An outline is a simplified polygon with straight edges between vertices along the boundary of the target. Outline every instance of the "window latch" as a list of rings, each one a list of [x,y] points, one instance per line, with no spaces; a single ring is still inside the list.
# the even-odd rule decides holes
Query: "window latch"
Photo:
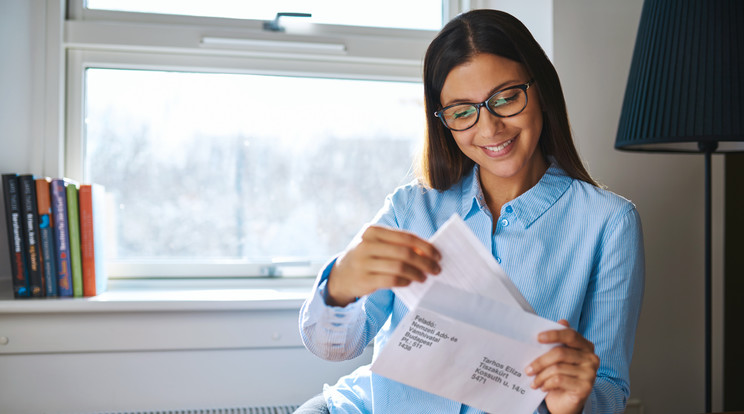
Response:
[[[273,21],[264,21],[263,25],[263,29],[267,31],[280,32],[285,32],[285,27],[279,25],[279,21],[281,17],[312,17],[312,13],[306,13],[284,12],[279,12]]]
[[[288,267],[309,267],[311,264],[310,260],[297,258],[273,258],[271,264],[261,266],[260,273],[261,271],[261,276],[268,277],[280,277],[284,275],[283,270]]]

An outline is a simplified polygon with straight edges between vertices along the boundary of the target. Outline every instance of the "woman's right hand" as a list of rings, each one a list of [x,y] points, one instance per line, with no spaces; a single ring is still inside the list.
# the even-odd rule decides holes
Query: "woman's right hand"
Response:
[[[326,303],[333,306],[345,306],[362,296],[368,295],[380,289],[407,286],[413,282],[423,282],[429,274],[436,274],[440,272],[439,262],[441,255],[432,244],[411,233],[379,226],[369,226],[362,234],[358,242],[347,249],[336,261],[327,281]]]

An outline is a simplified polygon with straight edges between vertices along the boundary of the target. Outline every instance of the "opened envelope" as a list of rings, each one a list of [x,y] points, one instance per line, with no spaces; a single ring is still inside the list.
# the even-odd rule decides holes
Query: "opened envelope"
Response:
[[[453,214],[429,240],[436,247],[442,255],[440,263],[441,271],[435,278],[429,277],[424,283],[413,283],[406,287],[392,288],[396,295],[409,309],[413,309],[425,292],[435,281],[456,287],[467,292],[477,293],[496,300],[519,307],[526,311],[533,312],[532,308],[493,257],[481,243],[466,224],[457,214]]]
[[[525,366],[556,345],[539,343],[536,338],[541,331],[566,328],[534,314],[514,285],[507,287],[511,282],[460,218],[450,219],[431,240],[442,254],[442,272],[435,278],[429,278],[413,290],[402,290],[410,310],[400,323],[371,367],[371,371],[388,378],[468,405],[490,413],[531,414],[544,399],[546,394],[529,386],[533,379],[524,373]],[[487,297],[475,292],[488,293]]]

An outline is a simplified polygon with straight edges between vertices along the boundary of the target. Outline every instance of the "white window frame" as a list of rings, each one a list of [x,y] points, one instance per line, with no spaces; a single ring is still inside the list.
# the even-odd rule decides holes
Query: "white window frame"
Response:
[[[87,68],[115,68],[281,75],[313,77],[421,82],[423,53],[437,31],[342,26],[316,24],[306,33],[282,33],[263,31],[263,21],[92,10],[84,8],[84,0],[68,0],[67,18],[64,23],[64,46],[66,79],[64,176],[85,181],[84,163],[85,141],[83,134],[84,96],[84,75]],[[111,262],[107,268],[112,278],[182,277],[312,276],[319,270],[320,263],[287,262],[257,263],[237,260],[214,262],[143,261]],[[452,17],[464,6],[457,0],[446,0],[443,7],[443,22]]]

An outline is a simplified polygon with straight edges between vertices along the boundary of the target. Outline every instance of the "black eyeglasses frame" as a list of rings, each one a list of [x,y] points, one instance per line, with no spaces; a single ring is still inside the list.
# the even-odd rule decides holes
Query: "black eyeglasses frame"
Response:
[[[488,111],[495,116],[502,118],[507,118],[515,116],[521,113],[528,106],[528,96],[527,91],[531,85],[535,83],[535,79],[531,79],[524,84],[517,85],[505,88],[495,92],[484,101],[479,103],[469,103],[465,102],[449,105],[435,112],[434,116],[440,119],[443,125],[449,130],[459,132],[467,130],[473,127],[478,123],[480,114],[480,109],[485,106]],[[525,95],[525,104],[519,111],[513,114],[504,116],[497,113],[487,104],[495,96],[511,89],[519,89],[523,91]],[[476,109],[476,118],[472,125],[463,129],[454,129],[449,126],[442,115],[447,109],[461,105],[473,105]]]

